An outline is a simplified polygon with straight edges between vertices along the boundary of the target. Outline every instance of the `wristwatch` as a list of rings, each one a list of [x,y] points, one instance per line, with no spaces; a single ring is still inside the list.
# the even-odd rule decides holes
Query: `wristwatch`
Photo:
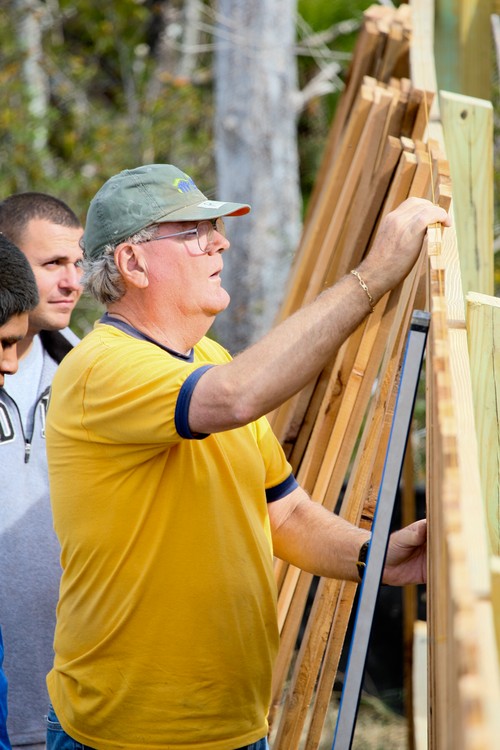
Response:
[[[369,539],[363,543],[360,549],[357,562],[356,563],[360,583],[363,579],[366,566],[366,560],[369,548],[370,543],[370,539]]]

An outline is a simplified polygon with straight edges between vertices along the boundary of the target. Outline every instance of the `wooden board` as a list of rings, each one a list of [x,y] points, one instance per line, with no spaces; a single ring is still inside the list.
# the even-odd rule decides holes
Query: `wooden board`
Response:
[[[471,366],[471,377],[476,431],[478,443],[481,447],[479,459],[481,482],[491,552],[496,555],[500,555],[500,364],[500,298],[471,292],[466,296],[468,342]]]
[[[470,291],[491,295],[494,291],[493,210],[493,108],[491,102],[448,92],[440,91],[440,107],[446,151],[449,160],[451,178],[454,184],[465,187],[455,191],[455,223],[459,253],[462,284],[464,294]]]

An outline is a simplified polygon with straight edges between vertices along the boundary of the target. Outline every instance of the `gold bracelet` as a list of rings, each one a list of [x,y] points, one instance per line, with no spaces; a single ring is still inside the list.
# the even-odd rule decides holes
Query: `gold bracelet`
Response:
[[[375,307],[373,298],[366,284],[357,270],[354,269],[349,272],[357,278],[359,283],[361,287],[367,295],[370,306],[370,312],[373,313]]]

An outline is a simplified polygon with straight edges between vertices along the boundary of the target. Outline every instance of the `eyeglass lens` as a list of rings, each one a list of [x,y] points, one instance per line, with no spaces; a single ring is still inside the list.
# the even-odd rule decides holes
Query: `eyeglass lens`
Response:
[[[214,234],[214,230],[225,237],[225,226],[222,218],[218,218],[211,221],[202,221],[197,224],[197,229],[198,243],[201,251],[205,253],[209,245],[213,240]]]

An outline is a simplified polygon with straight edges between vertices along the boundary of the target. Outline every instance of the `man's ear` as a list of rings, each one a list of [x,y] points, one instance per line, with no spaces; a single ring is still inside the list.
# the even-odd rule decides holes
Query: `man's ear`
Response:
[[[126,285],[134,286],[140,288],[146,288],[149,284],[146,259],[140,245],[126,243],[122,243],[115,249],[115,263]]]

